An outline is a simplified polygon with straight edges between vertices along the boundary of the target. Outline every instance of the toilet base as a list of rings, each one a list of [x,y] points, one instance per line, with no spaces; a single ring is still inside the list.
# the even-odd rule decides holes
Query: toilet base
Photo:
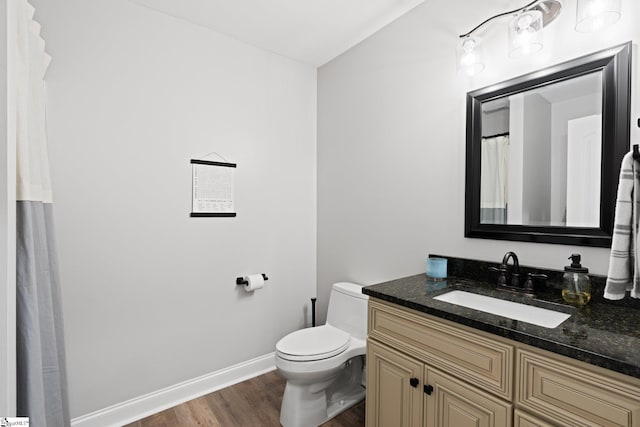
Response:
[[[281,424],[285,427],[304,427],[319,426],[362,401],[365,397],[366,390],[360,385],[353,389],[343,392],[335,394],[335,400],[330,401],[326,401],[326,392],[310,393],[308,387],[287,384],[283,400],[280,417]]]
[[[366,391],[364,387],[360,386],[338,397],[333,402],[329,402],[327,406],[327,419],[321,422],[322,423],[331,419],[335,417],[344,411],[354,406],[360,402],[365,398]]]
[[[365,389],[362,384],[363,361],[364,357],[359,356],[350,360],[339,374],[322,382],[313,384],[300,384],[295,381],[288,381],[285,388],[280,415],[280,421],[283,427],[305,427],[318,426],[331,419],[365,399]]]

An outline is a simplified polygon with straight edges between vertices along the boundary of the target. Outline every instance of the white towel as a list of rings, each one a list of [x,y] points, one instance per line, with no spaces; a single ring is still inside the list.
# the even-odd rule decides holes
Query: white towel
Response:
[[[631,297],[640,299],[640,281],[637,255],[638,227],[640,215],[639,209],[640,195],[640,163],[633,159],[633,153],[629,152],[624,156],[621,167],[615,211],[615,216],[609,267],[604,294],[605,299],[618,300],[624,298],[627,291],[631,291]]]

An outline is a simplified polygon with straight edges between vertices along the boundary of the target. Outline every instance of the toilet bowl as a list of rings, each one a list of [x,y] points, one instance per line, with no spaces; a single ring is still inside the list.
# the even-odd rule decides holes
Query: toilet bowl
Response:
[[[364,380],[364,361],[366,350],[367,297],[361,293],[362,286],[353,283],[341,282],[333,285],[330,298],[326,324],[318,327],[299,330],[289,334],[276,343],[276,366],[287,381],[283,398],[280,415],[280,422],[285,427],[305,427],[318,426],[361,401],[365,397]]]

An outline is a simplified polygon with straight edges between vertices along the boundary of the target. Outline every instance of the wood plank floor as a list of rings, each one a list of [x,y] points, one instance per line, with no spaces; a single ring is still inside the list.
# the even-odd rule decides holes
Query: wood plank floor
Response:
[[[279,419],[279,412],[285,385],[285,379],[276,370],[174,407],[128,425],[127,427],[180,427],[200,426],[209,427],[213,426],[230,427],[259,427],[280,426]],[[365,418],[365,405],[363,401],[323,425],[323,427],[357,427],[364,426]]]

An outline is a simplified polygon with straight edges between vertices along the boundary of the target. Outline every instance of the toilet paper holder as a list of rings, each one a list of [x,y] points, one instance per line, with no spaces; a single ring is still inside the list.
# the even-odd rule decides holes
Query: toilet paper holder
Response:
[[[245,277],[237,277],[236,280],[236,285],[245,285],[249,283],[243,278]],[[268,279],[268,278],[265,273],[262,273],[262,276],[266,282]]]

